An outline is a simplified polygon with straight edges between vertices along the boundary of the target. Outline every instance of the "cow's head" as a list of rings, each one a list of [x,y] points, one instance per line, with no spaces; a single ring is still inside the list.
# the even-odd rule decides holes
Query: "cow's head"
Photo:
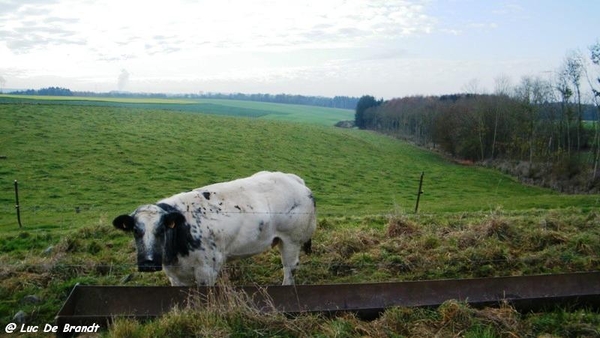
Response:
[[[113,220],[113,225],[118,229],[128,232],[133,232],[134,238],[136,243],[137,251],[138,270],[141,272],[150,272],[162,270],[163,263],[168,263],[175,258],[168,249],[177,245],[178,231],[186,226],[185,218],[181,213],[171,206],[160,204],[158,205],[148,205],[140,207],[130,215],[120,215]]]

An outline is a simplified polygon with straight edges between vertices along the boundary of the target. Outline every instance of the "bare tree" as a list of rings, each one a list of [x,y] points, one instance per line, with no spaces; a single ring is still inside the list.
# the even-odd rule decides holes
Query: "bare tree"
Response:
[[[479,79],[475,78],[472,78],[466,83],[462,86],[462,91],[467,94],[481,94],[485,91],[481,88]]]
[[[540,117],[540,107],[551,100],[552,94],[552,87],[549,82],[539,77],[524,76],[521,80],[520,84],[515,88],[515,97],[521,102],[522,108],[524,126],[525,140],[527,144],[527,148],[529,160],[529,170],[531,171],[533,162],[536,156],[539,128],[542,121]]]
[[[491,158],[494,159],[496,150],[496,142],[498,133],[499,119],[502,109],[506,108],[505,103],[505,99],[509,94],[511,90],[510,78],[505,75],[500,75],[494,79],[495,86],[494,91],[494,102],[493,106],[494,112],[494,124],[492,141],[491,150]]]
[[[562,114],[564,121],[564,132],[562,129],[562,122],[560,123],[559,134],[559,147],[566,148],[567,154],[569,157],[572,148],[571,141],[571,136],[570,134],[573,117],[573,112],[570,106],[570,101],[574,91],[571,89],[567,75],[566,67],[563,65],[557,74],[555,87],[560,96]]]
[[[593,162],[592,182],[598,177],[598,168],[600,160],[600,74],[595,74],[595,80],[590,79],[590,73],[585,68],[586,77],[592,91],[592,99],[596,108],[596,114],[594,124],[594,138],[592,144],[592,148],[594,156]],[[590,58],[593,65],[600,67],[600,41],[597,41],[595,44],[589,47],[590,53]]]
[[[576,98],[577,102],[577,123],[576,127],[577,139],[577,151],[581,151],[581,138],[582,122],[583,112],[581,100],[581,79],[584,69],[584,63],[582,54],[578,51],[571,51],[565,59],[565,68],[566,76],[568,80],[572,84],[575,91]]]

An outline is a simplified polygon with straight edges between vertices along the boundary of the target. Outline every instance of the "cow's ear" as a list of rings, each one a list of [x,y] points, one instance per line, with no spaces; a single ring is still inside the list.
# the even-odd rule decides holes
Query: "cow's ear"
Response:
[[[133,217],[129,215],[120,215],[113,220],[113,226],[118,229],[125,231],[132,231],[135,225],[135,221]]]
[[[182,225],[185,224],[185,219],[184,215],[179,212],[170,212],[163,217],[163,222],[166,227],[172,229]]]

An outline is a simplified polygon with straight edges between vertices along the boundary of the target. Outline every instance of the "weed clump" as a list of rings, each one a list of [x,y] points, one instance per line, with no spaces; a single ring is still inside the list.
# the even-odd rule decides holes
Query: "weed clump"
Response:
[[[488,237],[494,237],[500,240],[505,241],[509,241],[514,240],[518,237],[518,233],[509,221],[504,218],[498,217],[491,217],[486,220],[483,223],[479,228],[483,236]]]
[[[389,218],[387,226],[387,236],[393,238],[403,236],[410,237],[420,234],[420,229],[416,223],[404,217],[393,216]]]

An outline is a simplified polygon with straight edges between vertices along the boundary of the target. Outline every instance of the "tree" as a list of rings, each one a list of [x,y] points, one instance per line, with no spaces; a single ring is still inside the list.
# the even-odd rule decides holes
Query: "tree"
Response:
[[[572,146],[571,143],[571,133],[570,133],[573,117],[573,111],[570,104],[570,100],[573,95],[573,91],[570,87],[565,67],[564,65],[558,72],[556,80],[556,89],[560,95],[561,110],[564,123],[564,130],[562,126],[562,121],[559,125],[559,148],[564,149],[566,148],[567,155],[570,156]]]
[[[501,114],[506,111],[508,104],[508,100],[504,99],[507,98],[511,90],[510,77],[502,75],[494,79],[495,85],[493,100],[494,123],[492,144],[491,147],[491,158],[494,159],[496,155],[496,145],[498,136],[499,120]]]
[[[541,117],[541,107],[552,100],[552,86],[546,81],[538,77],[524,76],[521,80],[520,84],[515,88],[515,93],[516,99],[520,101],[521,106],[520,127],[518,138],[520,138],[515,145],[519,148],[521,157],[528,153],[529,168],[531,173],[532,165],[535,157],[541,155],[540,148],[545,142],[541,128],[544,121]]]
[[[581,142],[582,120],[581,88],[581,78],[584,68],[583,57],[579,51],[573,51],[566,57],[565,62],[565,71],[567,79],[571,82],[575,91],[577,103],[577,124],[576,128],[577,138],[577,151],[581,151]]]
[[[592,181],[594,181],[597,177],[598,168],[600,160],[600,90],[600,76],[596,74],[595,82],[590,79],[588,74],[587,78],[593,94],[593,101],[596,107],[596,118],[594,122],[594,138],[592,144],[592,149],[594,154],[593,165]],[[600,41],[597,41],[595,44],[589,47],[590,53],[590,57],[593,65],[600,66]],[[599,85],[598,87],[595,87],[594,84]]]
[[[365,113],[369,108],[375,107],[382,103],[382,100],[378,101],[372,96],[368,95],[363,95],[357,103],[355,113],[355,125],[361,129],[367,129],[367,121]]]

